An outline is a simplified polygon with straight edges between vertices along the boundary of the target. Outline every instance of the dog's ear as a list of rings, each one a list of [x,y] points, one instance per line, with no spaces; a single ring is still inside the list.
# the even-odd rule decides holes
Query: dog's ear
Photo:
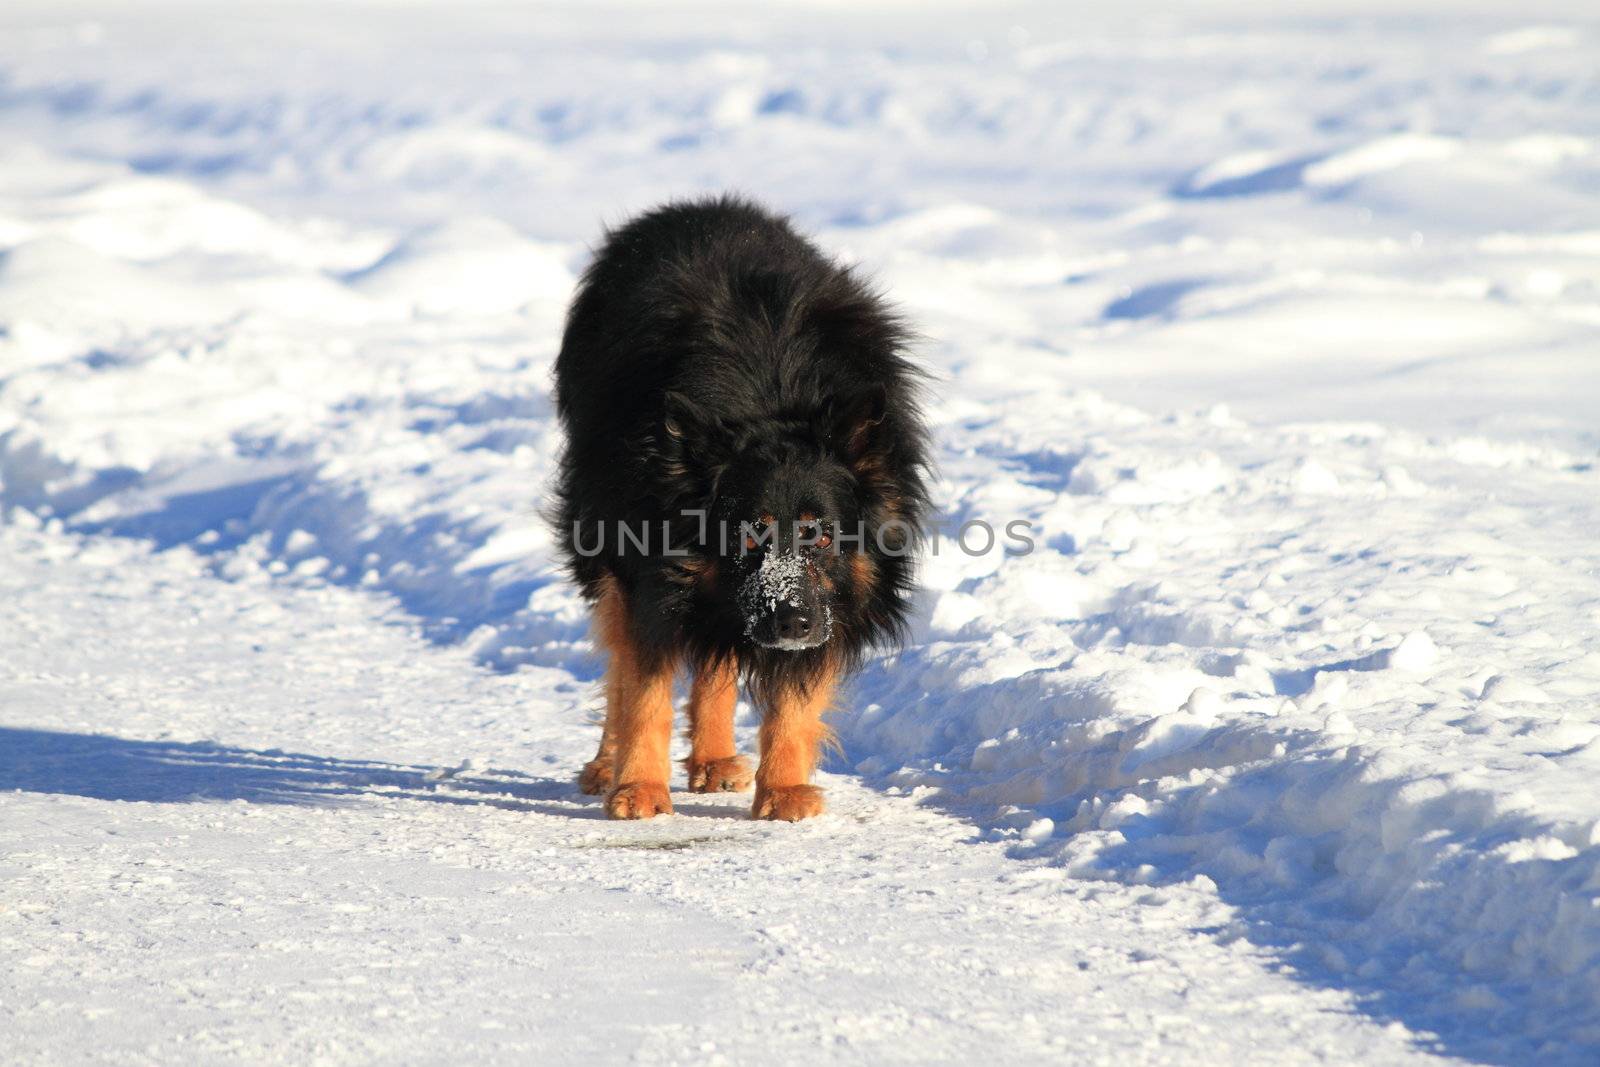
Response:
[[[661,420],[655,439],[655,449],[681,468],[695,468],[703,471],[727,455],[731,447],[730,431],[719,418],[705,410],[686,394],[678,391],[668,391],[664,396]]]
[[[723,468],[716,460],[721,439],[718,426],[685,394],[669,390],[663,397],[661,420],[654,436],[640,451],[656,464],[659,477],[657,488],[664,498],[681,506],[704,499],[714,493]]]
[[[831,438],[840,456],[848,463],[854,463],[870,452],[875,436],[875,428],[883,422],[887,408],[886,388],[880,383],[875,383],[836,402],[833,408],[836,414]]]
[[[683,394],[675,391],[667,391],[664,397],[662,430],[664,437],[669,441],[682,442],[691,435],[699,422],[693,402]]]

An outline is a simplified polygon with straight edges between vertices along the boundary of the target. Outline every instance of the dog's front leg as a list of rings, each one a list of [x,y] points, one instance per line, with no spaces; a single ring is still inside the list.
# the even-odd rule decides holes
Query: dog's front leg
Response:
[[[607,713],[601,752],[590,766],[605,762],[607,746],[614,746],[612,786],[605,800],[607,815],[620,819],[642,819],[673,812],[669,791],[673,664],[669,661],[652,661],[636,642],[626,599],[614,582],[608,584],[596,607],[596,636],[610,654],[606,681]]]
[[[748,761],[736,752],[733,725],[737,694],[736,668],[731,660],[711,665],[703,665],[697,672],[693,682],[689,704],[689,737],[692,752],[685,762],[691,791],[697,792],[742,791],[749,788],[752,777]]]
[[[824,808],[822,789],[809,783],[819,757],[819,749],[831,732],[821,719],[832,704],[837,684],[837,674],[830,670],[807,687],[781,690],[765,711],[760,732],[760,755],[752,817],[759,819],[795,821],[820,814]]]
[[[634,663],[616,691],[621,698],[617,716],[616,785],[607,797],[606,810],[611,818],[640,819],[673,812],[667,783],[670,772],[670,743],[673,718],[672,691],[672,671],[670,666],[642,670]]]

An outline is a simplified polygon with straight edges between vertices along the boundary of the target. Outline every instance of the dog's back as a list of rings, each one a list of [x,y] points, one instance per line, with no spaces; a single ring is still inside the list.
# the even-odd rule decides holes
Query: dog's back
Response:
[[[556,370],[558,410],[575,442],[622,429],[645,430],[658,415],[669,387],[689,392],[701,384],[721,386],[715,399],[731,403],[746,398],[726,388],[729,382],[771,372],[792,351],[776,341],[790,324],[782,321],[803,305],[804,291],[816,289],[841,273],[781,218],[734,196],[671,204],[644,214],[608,235],[583,278],[569,315]],[[748,397],[765,406],[783,401],[758,380]],[[710,336],[720,343],[715,347],[698,343]]]

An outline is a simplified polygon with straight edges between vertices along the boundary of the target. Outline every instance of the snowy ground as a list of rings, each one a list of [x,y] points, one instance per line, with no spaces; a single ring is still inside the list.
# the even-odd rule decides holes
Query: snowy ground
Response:
[[[525,7],[62,5],[16,2],[0,10],[0,1024],[12,1062],[577,1060],[959,1062],[1594,1062],[1600,1047],[1600,221],[1600,15],[1583,5],[1219,8],[1066,15],[1050,7],[783,10]],[[925,569],[925,612],[912,648],[868,666],[836,721],[847,751],[829,767],[830,815],[780,828],[741,819],[742,800],[681,797],[673,818],[613,825],[569,784],[592,747],[595,673],[580,605],[558,578],[538,514],[556,443],[547,377],[565,297],[599,225],[671,195],[729,187],[761,195],[878,277],[923,328],[949,531],[966,519],[1033,521],[1037,552],[964,554],[947,541]]]

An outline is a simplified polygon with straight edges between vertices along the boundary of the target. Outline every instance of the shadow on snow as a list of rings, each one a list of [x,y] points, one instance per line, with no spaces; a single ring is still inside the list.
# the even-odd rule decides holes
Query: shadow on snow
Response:
[[[593,804],[577,810],[572,805],[586,802],[572,781],[538,778],[505,769],[472,775],[441,768],[292,753],[276,749],[254,750],[203,742],[143,741],[103,735],[20,728],[0,728],[0,793],[14,791],[77,796],[108,801],[163,803],[240,801],[255,804],[324,805],[355,801],[362,797],[386,797],[456,804],[475,804],[573,817],[599,817]]]

